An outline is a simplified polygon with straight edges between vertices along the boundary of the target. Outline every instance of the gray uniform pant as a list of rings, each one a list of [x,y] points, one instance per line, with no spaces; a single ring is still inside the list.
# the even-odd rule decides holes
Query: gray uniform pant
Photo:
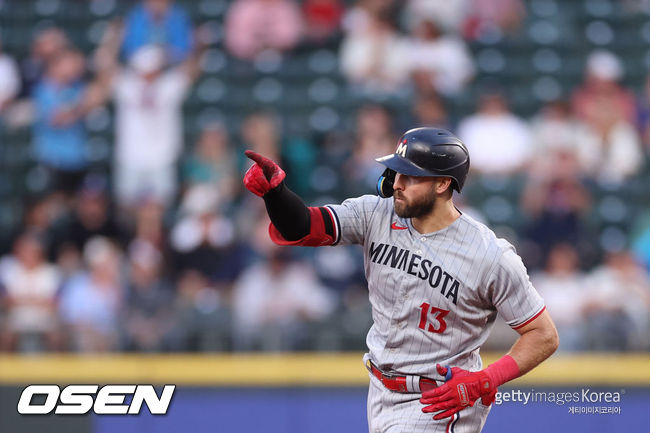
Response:
[[[437,421],[432,419],[434,414],[424,413],[420,410],[425,406],[419,402],[421,394],[409,393],[399,393],[388,390],[373,375],[369,375],[370,381],[367,405],[367,412],[369,428],[369,433],[480,433],[491,407],[483,405],[479,399],[472,407],[467,407],[452,417]]]

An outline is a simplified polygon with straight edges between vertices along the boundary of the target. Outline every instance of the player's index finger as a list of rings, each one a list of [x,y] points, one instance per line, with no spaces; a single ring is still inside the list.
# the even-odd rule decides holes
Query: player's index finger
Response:
[[[257,163],[261,165],[263,164],[265,158],[261,155],[251,150],[246,150],[245,152],[245,156]]]

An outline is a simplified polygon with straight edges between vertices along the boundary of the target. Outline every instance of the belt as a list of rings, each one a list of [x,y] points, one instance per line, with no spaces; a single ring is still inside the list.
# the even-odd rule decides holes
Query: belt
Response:
[[[388,374],[384,373],[369,360],[366,363],[367,369],[389,390],[400,393],[421,393],[436,388],[437,384],[435,380],[424,377],[411,375],[407,376]]]

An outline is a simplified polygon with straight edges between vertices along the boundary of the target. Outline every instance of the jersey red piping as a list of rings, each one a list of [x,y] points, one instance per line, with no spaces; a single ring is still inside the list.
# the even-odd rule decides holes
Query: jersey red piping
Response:
[[[523,323],[519,325],[512,327],[512,329],[516,329],[515,330],[525,326],[533,321],[545,311],[546,307],[545,305],[539,312],[529,319],[527,320]]]

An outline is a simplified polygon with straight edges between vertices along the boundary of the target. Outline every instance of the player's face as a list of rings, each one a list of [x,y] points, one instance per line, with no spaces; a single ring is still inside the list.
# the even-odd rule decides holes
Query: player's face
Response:
[[[436,199],[436,195],[435,191],[436,185],[436,178],[428,177],[424,177],[410,176],[397,173],[394,183],[394,192],[393,196],[395,213],[402,218],[417,218],[425,216],[433,210]]]

